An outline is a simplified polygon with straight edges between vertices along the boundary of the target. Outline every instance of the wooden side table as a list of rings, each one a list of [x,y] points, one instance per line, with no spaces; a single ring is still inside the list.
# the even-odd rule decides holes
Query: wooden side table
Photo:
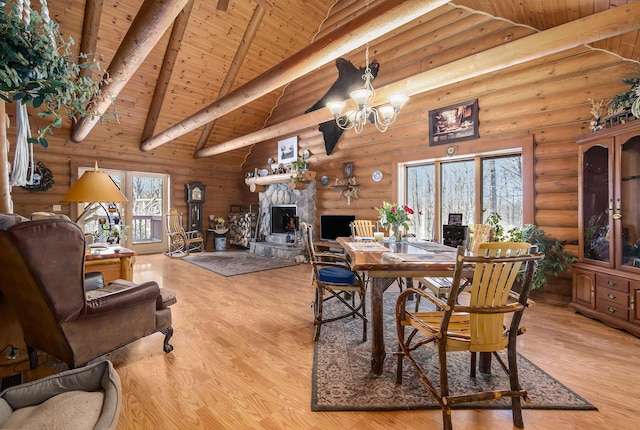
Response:
[[[136,253],[130,249],[119,247],[109,247],[105,248],[96,248],[88,250],[85,256],[85,272],[97,271],[103,273],[105,283],[118,279],[123,279],[129,281],[133,281],[133,268]]]
[[[210,239],[211,237],[211,250],[212,252],[215,248],[215,229],[210,228],[206,230],[205,242],[204,245],[205,252],[208,248],[209,237]]]

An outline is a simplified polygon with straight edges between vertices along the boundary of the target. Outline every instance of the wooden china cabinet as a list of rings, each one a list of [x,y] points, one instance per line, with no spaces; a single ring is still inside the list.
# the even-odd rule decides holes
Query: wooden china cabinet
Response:
[[[579,212],[579,262],[574,264],[571,308],[587,316],[598,319],[613,327],[623,329],[640,337],[640,220],[640,119],[579,137],[577,141],[579,148],[579,186],[578,190]]]

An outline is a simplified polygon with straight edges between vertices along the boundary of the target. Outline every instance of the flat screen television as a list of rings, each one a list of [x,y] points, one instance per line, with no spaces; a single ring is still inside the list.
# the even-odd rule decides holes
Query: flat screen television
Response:
[[[323,240],[335,240],[339,237],[351,237],[351,230],[350,223],[356,219],[355,215],[320,215],[320,238]]]

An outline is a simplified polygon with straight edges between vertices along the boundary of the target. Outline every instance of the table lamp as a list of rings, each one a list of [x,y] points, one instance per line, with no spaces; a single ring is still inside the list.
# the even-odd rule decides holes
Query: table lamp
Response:
[[[95,203],[104,208],[102,202],[111,203],[124,203],[128,202],[127,198],[124,196],[111,177],[107,174],[98,170],[97,161],[93,171],[86,171],[63,197],[61,202],[78,203],[90,203],[80,215],[76,221],[76,223],[85,217],[89,212],[93,210]]]

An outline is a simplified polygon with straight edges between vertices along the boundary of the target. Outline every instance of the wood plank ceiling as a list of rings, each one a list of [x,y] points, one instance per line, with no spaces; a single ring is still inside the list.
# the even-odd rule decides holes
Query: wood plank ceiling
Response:
[[[245,85],[312,43],[324,20],[335,3],[350,3],[353,16],[344,16],[344,22],[348,22],[365,4],[365,0],[237,0],[191,0],[177,19],[173,34],[171,27],[159,37],[157,43],[137,69],[131,71],[128,81],[117,95],[116,107],[120,118],[120,133],[140,136],[141,141],[179,123],[229,93]],[[449,6],[456,5],[534,28],[542,31],[631,2],[624,0],[459,0]],[[202,126],[186,133],[166,144],[194,153],[198,148],[211,147],[262,129],[267,122],[282,92],[280,87],[222,116],[203,134]],[[104,0],[97,21],[84,35],[84,43],[90,36],[96,40],[95,51],[104,56],[104,64],[109,64],[128,37],[127,33],[140,9],[144,10],[157,0]],[[74,0],[69,2],[51,1],[49,6],[53,19],[59,22],[62,33],[81,41],[85,6],[84,1]],[[596,42],[592,46],[635,60],[640,59],[640,32],[636,30]],[[373,8],[393,0],[368,0],[369,6]],[[242,160],[249,149],[234,150],[237,160]],[[126,67],[134,58],[124,58],[121,66]],[[164,0],[163,6],[173,2]],[[181,19],[183,29],[178,28]]]

